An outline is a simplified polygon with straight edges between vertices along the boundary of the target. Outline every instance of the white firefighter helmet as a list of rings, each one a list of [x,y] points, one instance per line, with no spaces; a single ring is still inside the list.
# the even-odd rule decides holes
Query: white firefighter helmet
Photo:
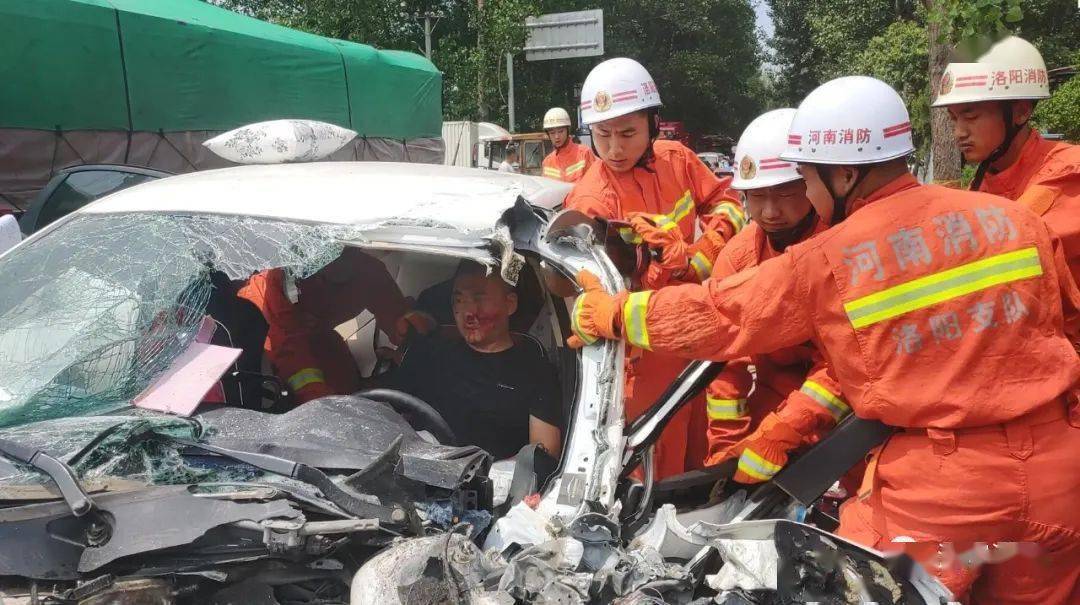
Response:
[[[581,98],[582,122],[586,125],[590,125],[645,109],[662,106],[660,95],[653,79],[645,68],[637,62],[627,58],[615,58],[602,62],[593,68],[583,84]]]
[[[1009,36],[997,42],[973,62],[952,62],[947,65],[939,85],[938,95],[932,106],[939,107],[963,103],[1028,99],[1035,100],[1048,98],[1050,94],[1046,67],[1043,59],[1037,48],[1029,42],[1019,37]]]
[[[785,160],[799,163],[845,165],[873,164],[907,156],[914,151],[909,114],[899,94],[887,84],[874,78],[863,76],[849,76],[835,79],[820,85],[802,101],[793,119],[787,138],[787,147],[780,157]]]
[[[734,155],[735,169],[731,188],[738,190],[765,188],[801,179],[801,175],[797,172],[795,163],[780,159],[780,155],[786,148],[789,129],[796,112],[795,108],[784,108],[767,112],[754,119],[743,132],[736,147]]]
[[[560,107],[553,107],[546,112],[543,119],[543,130],[565,127],[569,128],[571,125],[571,120],[567,111]]]

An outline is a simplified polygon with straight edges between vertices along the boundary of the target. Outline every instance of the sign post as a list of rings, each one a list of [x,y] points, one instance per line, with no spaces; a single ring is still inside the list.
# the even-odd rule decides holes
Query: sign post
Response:
[[[603,9],[548,14],[525,19],[528,36],[524,49],[527,61],[536,61],[598,56],[604,55]],[[506,57],[509,86],[508,100],[509,130],[513,133],[515,119],[513,66],[512,55],[508,53]],[[580,107],[578,115],[580,125]]]

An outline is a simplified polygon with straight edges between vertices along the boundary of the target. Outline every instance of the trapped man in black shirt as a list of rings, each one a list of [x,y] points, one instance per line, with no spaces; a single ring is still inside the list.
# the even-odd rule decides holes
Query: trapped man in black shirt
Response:
[[[541,349],[529,341],[516,343],[510,332],[510,316],[516,311],[518,302],[514,289],[495,272],[489,275],[486,267],[472,261],[462,261],[453,280],[452,311],[458,334],[451,337],[436,335],[413,342],[393,377],[393,388],[413,394],[433,406],[446,420],[462,444],[478,445],[498,459],[513,457],[525,444],[537,443],[557,458],[561,449],[561,414],[560,391],[555,373],[544,357]]]

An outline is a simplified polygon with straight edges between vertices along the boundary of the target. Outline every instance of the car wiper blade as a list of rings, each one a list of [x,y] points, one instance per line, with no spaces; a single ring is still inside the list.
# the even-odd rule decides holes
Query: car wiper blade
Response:
[[[30,466],[46,474],[56,485],[72,513],[77,517],[82,517],[94,508],[94,502],[82,488],[75,474],[67,464],[41,450],[37,450],[5,439],[0,439],[0,453],[7,457]]]
[[[241,462],[262,470],[292,478],[317,488],[325,498],[348,513],[360,517],[373,517],[387,525],[411,525],[415,531],[419,529],[415,514],[397,505],[390,506],[372,503],[356,496],[332,481],[327,475],[320,470],[302,463],[266,454],[236,450],[200,442],[191,441],[164,435],[160,435],[179,445],[199,449]]]

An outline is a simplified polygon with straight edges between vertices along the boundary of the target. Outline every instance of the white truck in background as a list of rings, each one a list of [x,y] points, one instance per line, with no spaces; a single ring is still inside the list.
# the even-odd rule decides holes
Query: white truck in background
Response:
[[[442,135],[445,150],[444,164],[453,166],[491,168],[489,143],[496,141],[510,141],[514,136],[508,131],[495,123],[464,121],[444,121],[442,127]],[[494,165],[503,159],[500,154]]]

